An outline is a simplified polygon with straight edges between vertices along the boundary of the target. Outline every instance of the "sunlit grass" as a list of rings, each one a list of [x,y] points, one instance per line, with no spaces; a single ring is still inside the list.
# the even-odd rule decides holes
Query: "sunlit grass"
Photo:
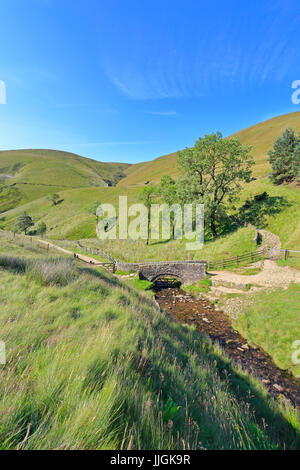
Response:
[[[0,268],[0,295],[2,303],[0,319],[1,340],[6,341],[7,365],[0,368],[0,449],[186,449],[203,448],[214,449],[295,448],[298,444],[294,428],[298,426],[295,412],[290,407],[288,413],[271,399],[260,385],[236,369],[220,350],[192,328],[179,325],[169,320],[149,297],[132,286],[123,284],[107,272],[78,265],[76,277],[66,285],[52,284],[44,287],[37,279]]]
[[[241,313],[234,322],[235,327],[251,342],[261,346],[266,351],[271,355],[278,366],[284,369],[289,369],[296,375],[300,375],[300,364],[293,364],[292,357],[293,350],[292,347],[293,342],[300,339],[300,325],[299,321],[300,301],[300,284],[291,284],[287,290],[275,289],[269,292],[263,291],[253,294],[251,294],[249,298],[245,299],[241,308]]]

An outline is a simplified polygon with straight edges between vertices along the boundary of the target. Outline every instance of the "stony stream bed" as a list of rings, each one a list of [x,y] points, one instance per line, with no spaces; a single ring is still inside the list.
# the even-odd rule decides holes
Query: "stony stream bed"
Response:
[[[208,335],[213,342],[218,342],[230,358],[240,365],[242,369],[247,371],[262,382],[272,396],[277,397],[281,395],[285,396],[296,408],[300,409],[300,381],[289,372],[281,369],[276,365],[269,354],[259,347],[251,347],[246,340],[237,331],[233,329],[230,318],[207,300],[203,299],[197,299],[186,293],[178,287],[167,287],[163,283],[155,285],[155,298],[161,309],[170,315],[180,323],[194,325],[199,332]]]

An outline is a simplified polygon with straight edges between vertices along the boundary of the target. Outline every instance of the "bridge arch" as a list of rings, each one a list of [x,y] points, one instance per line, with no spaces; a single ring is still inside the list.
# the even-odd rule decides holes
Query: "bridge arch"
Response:
[[[163,279],[167,277],[174,279],[180,282],[181,283],[183,283],[182,277],[181,276],[177,274],[172,272],[173,273],[160,273],[155,276],[151,279],[151,282],[156,282]]]
[[[118,261],[116,263],[116,269],[125,272],[138,272],[140,279],[144,279],[153,282],[164,276],[168,276],[176,279],[183,284],[191,284],[205,278],[206,276],[207,262],[204,260],[196,260],[192,261],[177,261],[155,262],[133,263],[129,263]]]

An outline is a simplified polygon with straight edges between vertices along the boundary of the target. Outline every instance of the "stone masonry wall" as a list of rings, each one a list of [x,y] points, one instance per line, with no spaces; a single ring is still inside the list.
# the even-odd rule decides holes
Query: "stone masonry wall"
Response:
[[[190,284],[206,278],[207,262],[203,260],[199,261],[180,261],[139,263],[128,263],[117,261],[116,266],[117,270],[125,272],[139,272],[140,279],[146,279],[150,281],[155,281],[157,277],[169,275],[175,277],[185,284]]]

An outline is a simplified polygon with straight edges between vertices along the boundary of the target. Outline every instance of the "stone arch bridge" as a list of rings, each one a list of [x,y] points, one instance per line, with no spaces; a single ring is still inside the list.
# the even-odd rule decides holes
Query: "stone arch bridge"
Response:
[[[206,278],[207,262],[203,260],[198,261],[179,261],[157,262],[135,263],[116,262],[116,269],[125,272],[138,272],[140,279],[145,279],[149,281],[154,282],[164,277],[169,276],[179,280],[183,284],[190,284]]]

